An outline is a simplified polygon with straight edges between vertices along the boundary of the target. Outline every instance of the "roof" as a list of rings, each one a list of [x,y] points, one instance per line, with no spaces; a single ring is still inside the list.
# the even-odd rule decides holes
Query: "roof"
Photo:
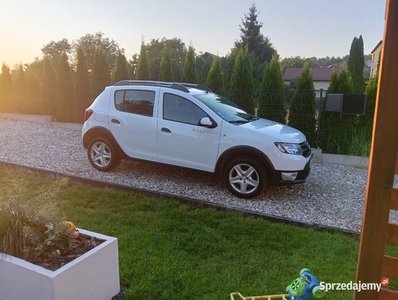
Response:
[[[382,42],[382,39],[375,47],[371,52],[372,55],[374,52],[376,52],[377,49],[381,46]]]
[[[209,57],[214,58],[219,56],[216,55],[211,53],[206,51],[206,52],[202,54],[202,57]]]
[[[333,67],[325,67],[321,68],[310,68],[313,77],[313,81],[330,81],[331,74],[333,71]],[[286,81],[290,81],[297,78],[301,75],[303,68],[300,68],[286,67],[283,74],[283,80]],[[337,67],[335,68],[338,74],[341,72],[341,68]]]

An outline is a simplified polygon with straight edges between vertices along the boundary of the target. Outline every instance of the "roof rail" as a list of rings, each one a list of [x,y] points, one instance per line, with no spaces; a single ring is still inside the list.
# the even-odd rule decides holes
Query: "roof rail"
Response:
[[[208,92],[212,92],[212,90],[208,87],[207,86],[202,84],[188,83],[179,83],[184,86],[198,89],[203,90]]]
[[[168,87],[189,93],[188,87],[189,88],[194,88],[206,91],[207,92],[212,92],[212,90],[208,87],[204,85],[200,84],[189,83],[169,82],[156,81],[146,80],[122,80],[115,83],[114,86],[129,85],[148,85],[153,86]]]

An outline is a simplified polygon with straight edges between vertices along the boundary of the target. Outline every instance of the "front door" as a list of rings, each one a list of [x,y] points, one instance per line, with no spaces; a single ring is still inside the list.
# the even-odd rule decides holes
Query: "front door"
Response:
[[[221,127],[209,128],[198,125],[201,119],[208,116],[204,110],[187,98],[174,94],[161,92],[159,102],[161,106],[159,109],[158,132],[158,156],[159,162],[207,171],[214,172],[218,151]]]

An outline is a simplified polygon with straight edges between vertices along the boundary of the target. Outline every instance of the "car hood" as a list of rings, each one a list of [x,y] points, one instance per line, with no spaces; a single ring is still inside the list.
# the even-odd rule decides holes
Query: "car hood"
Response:
[[[277,140],[281,142],[300,143],[306,141],[305,135],[298,130],[292,127],[273,121],[265,119],[259,118],[258,120],[240,125],[238,125],[248,130],[255,131],[259,131],[265,133],[263,134],[271,135]]]

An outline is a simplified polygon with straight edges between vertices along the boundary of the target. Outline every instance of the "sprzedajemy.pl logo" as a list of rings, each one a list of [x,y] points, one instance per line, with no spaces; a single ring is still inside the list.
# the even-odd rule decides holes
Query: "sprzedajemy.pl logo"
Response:
[[[327,292],[333,290],[348,290],[362,292],[360,291],[372,290],[376,290],[378,293],[382,287],[386,287],[390,284],[390,280],[386,277],[383,277],[380,283],[367,283],[359,281],[357,282],[353,282],[351,281],[347,283],[332,283],[320,282],[320,287]]]

